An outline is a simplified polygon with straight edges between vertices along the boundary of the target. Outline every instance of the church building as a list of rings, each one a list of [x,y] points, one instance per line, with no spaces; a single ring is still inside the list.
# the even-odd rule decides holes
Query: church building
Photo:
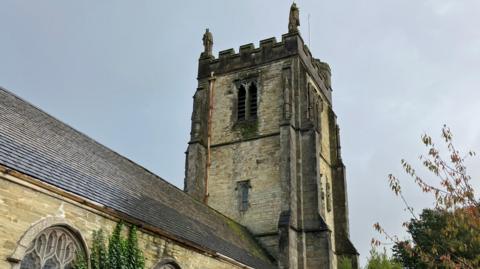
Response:
[[[345,169],[340,152],[340,134],[332,104],[331,70],[328,64],[313,57],[299,33],[299,9],[292,3],[287,31],[278,42],[275,38],[261,40],[257,48],[252,44],[241,45],[237,53],[234,49],[220,51],[217,58],[212,54],[213,34],[207,29],[203,39],[204,49],[198,61],[198,86],[194,93],[190,138],[186,154],[184,190],[179,189],[163,179],[44,112],[6,89],[0,88],[0,269],[70,269],[78,252],[89,259],[93,243],[92,233],[100,229],[110,233],[119,221],[138,227],[138,244],[145,258],[145,269],[225,269],[229,268],[292,269],[337,268],[340,260],[348,260],[357,269],[358,253],[350,241]]]

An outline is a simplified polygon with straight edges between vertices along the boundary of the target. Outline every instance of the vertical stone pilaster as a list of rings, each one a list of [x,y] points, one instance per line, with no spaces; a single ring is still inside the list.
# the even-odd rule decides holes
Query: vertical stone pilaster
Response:
[[[295,268],[290,265],[296,261],[291,255],[292,249],[296,249],[296,240],[292,240],[290,225],[292,225],[292,216],[294,219],[297,215],[295,210],[292,211],[292,204],[296,206],[296,195],[292,195],[296,189],[293,177],[295,177],[295,162],[291,160],[295,160],[295,145],[292,143],[294,134],[292,127],[293,88],[292,67],[290,62],[284,64],[282,71],[281,77],[283,84],[283,95],[282,116],[280,124],[280,180],[282,192],[281,206],[282,212],[279,217],[278,230],[278,264],[280,269]]]
[[[203,202],[204,198],[205,190],[205,186],[204,182],[206,170],[206,150],[205,146],[198,142],[196,142],[189,145],[186,154],[186,169],[184,185],[184,191],[194,198],[198,200]]]
[[[205,81],[199,81],[199,86],[193,97],[193,110],[191,118],[191,124],[190,141],[186,153],[184,191],[196,199],[200,201],[204,200],[206,186],[205,185],[207,153],[206,144],[206,123],[207,125],[206,113],[208,106],[208,93],[206,89],[207,86]]]
[[[279,241],[278,246],[278,269],[285,269],[289,268],[290,262],[290,254],[289,256],[290,246],[291,242],[289,234],[290,226],[290,211],[283,211],[279,217],[278,228],[278,232],[279,236],[278,237]]]
[[[282,193],[282,204],[281,206],[282,212],[286,211],[290,211],[290,197],[292,169],[291,160],[295,159],[292,151],[292,147],[291,143],[292,139],[291,121],[292,115],[292,72],[290,64],[285,64],[282,70],[283,92],[283,116],[280,125],[280,178]]]
[[[312,268],[333,269],[333,249],[331,243],[331,232],[327,230],[322,231],[306,231],[305,235],[307,244],[308,247],[306,248],[307,258],[306,268]]]
[[[345,256],[351,259],[354,268],[358,268],[358,254],[355,248],[349,238],[349,224],[348,201],[346,174],[346,169],[341,157],[340,130],[336,121],[336,117],[333,111],[329,110],[329,125],[331,136],[331,151],[333,170],[332,191],[334,212],[335,238],[335,250],[338,257]]]

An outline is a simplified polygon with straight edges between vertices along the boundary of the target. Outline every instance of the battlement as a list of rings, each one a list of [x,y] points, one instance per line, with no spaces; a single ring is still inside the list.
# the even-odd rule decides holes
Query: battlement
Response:
[[[323,62],[313,57],[309,49],[305,44],[299,33],[289,33],[282,35],[282,41],[279,41],[274,37],[261,40],[258,47],[251,43],[239,46],[238,53],[232,48],[223,50],[218,53],[218,58],[212,55],[208,56],[201,55],[199,62],[198,78],[201,79],[210,76],[212,72],[217,75],[223,74],[236,71],[243,69],[265,64],[271,62],[294,56],[298,56],[302,59],[305,66],[313,78],[321,87],[325,95],[330,101],[331,97],[331,90],[330,79],[331,73],[328,64]]]
[[[277,51],[284,46],[285,42],[283,37],[281,42],[277,42],[277,40],[274,36],[266,39],[260,40],[258,49],[254,47],[256,46],[252,43],[241,45],[237,54],[233,48],[220,51],[217,58],[213,57],[207,58],[214,63],[224,60],[231,59],[237,57],[244,57],[255,54],[257,55],[262,53],[275,47]]]

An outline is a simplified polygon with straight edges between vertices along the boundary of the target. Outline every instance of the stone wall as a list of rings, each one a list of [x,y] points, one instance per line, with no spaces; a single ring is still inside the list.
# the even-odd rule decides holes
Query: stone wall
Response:
[[[280,146],[279,127],[282,108],[282,97],[281,90],[282,86],[281,73],[283,61],[278,61],[258,67],[254,70],[249,69],[216,77],[213,106],[211,142],[211,163],[208,182],[209,205],[248,228],[255,235],[263,235],[259,239],[272,255],[276,256],[278,241],[277,234],[278,219],[281,213],[282,191],[280,184]],[[246,79],[256,82],[258,93],[258,117],[256,121],[242,122],[237,121],[237,85]],[[236,182],[249,180],[251,188],[249,192],[249,205],[247,210],[242,213],[239,209],[239,195]]]
[[[305,241],[307,249],[303,250],[301,244],[294,247],[297,251],[306,252],[306,263],[311,267],[327,263],[335,267],[336,259],[334,252],[335,241],[334,204],[332,187],[333,181],[331,146],[331,136],[335,134],[330,129],[331,104],[324,94],[329,89],[319,89],[325,85],[318,84],[301,64],[293,69],[295,83],[292,88],[293,118],[292,123],[299,140],[292,139],[293,147],[299,149],[286,164],[282,164],[280,130],[285,113],[284,68],[302,62],[290,59],[285,59],[256,67],[216,76],[213,101],[211,162],[208,181],[209,205],[249,228],[276,259],[280,258],[278,252],[279,243],[278,230],[279,217],[282,211],[292,209],[297,199],[301,200],[299,220],[294,213],[290,223],[300,230],[304,229],[311,230],[321,229],[322,217],[330,231],[311,234],[299,235]],[[236,120],[237,82],[244,80],[253,80],[257,82],[258,90],[258,118],[252,131],[246,135],[242,130],[243,126]],[[281,181],[280,169],[291,161],[300,165],[297,170],[302,172],[297,187],[293,187],[295,174],[291,173],[286,193]],[[249,179],[251,186],[248,211],[243,212],[239,210],[239,199],[236,182]],[[319,253],[323,253],[321,258],[317,259],[311,258]],[[302,264],[300,256],[299,263],[290,267],[294,268]],[[314,238],[322,238],[322,243]]]
[[[207,82],[214,82],[213,101],[210,105],[213,109],[211,129],[211,162],[207,173],[201,174],[190,162],[187,166],[186,182],[191,185],[198,184],[200,189],[207,179],[208,204],[222,213],[227,215],[248,228],[278,262],[279,268],[336,268],[336,247],[348,242],[348,219],[346,207],[346,195],[344,184],[339,184],[337,135],[335,117],[332,109],[330,71],[328,64],[314,58],[298,33],[282,35],[282,41],[278,42],[273,38],[260,41],[259,49],[250,44],[241,46],[238,54],[232,49],[220,51],[218,59],[212,56],[200,58],[198,78],[199,86],[195,97],[203,96],[198,91],[205,91]],[[258,90],[258,117],[256,121],[237,122],[238,86],[255,80]],[[239,195],[236,182],[249,180],[251,185],[248,211],[239,210]],[[206,101],[194,101],[205,105],[202,109],[195,105],[193,121],[206,109]],[[208,129],[207,118],[202,118],[199,129],[204,131]],[[189,151],[196,139],[191,138],[188,156],[197,154]],[[190,193],[193,188],[185,188]],[[207,132],[197,131],[201,135]]]
[[[115,219],[108,215],[85,206],[58,195],[23,182],[19,179],[8,175],[0,176],[0,268],[16,268],[17,264],[6,261],[12,255],[17,247],[20,240],[33,224],[43,220],[47,223],[51,220],[63,222],[72,226],[76,230],[78,230],[89,246],[91,246],[92,232],[101,228],[110,233],[116,225]],[[145,256],[145,268],[149,269],[154,267],[158,262],[165,258],[173,258],[183,269],[188,268],[193,269],[198,267],[213,269],[240,268],[233,264],[220,259],[205,255],[170,239],[164,238],[156,234],[140,229],[138,235],[139,245]]]
[[[282,105],[281,86],[282,88],[281,72],[284,61],[278,61],[253,69],[249,69],[223,75],[216,76],[215,83],[212,120],[212,137],[211,144],[214,145],[242,140],[251,137],[269,134],[279,131],[279,127]],[[256,130],[250,134],[245,134],[240,123],[236,119],[237,94],[236,83],[246,79],[256,81],[258,92],[258,116]]]
[[[212,149],[212,164],[210,169],[209,192],[209,205],[248,228],[254,234],[258,234],[276,232],[281,203],[278,165],[279,153],[279,145],[278,136],[266,138],[239,143],[232,144],[225,146]],[[237,181],[249,180],[251,187],[249,191],[249,204],[248,209],[244,212],[240,211],[238,190],[237,189]]]

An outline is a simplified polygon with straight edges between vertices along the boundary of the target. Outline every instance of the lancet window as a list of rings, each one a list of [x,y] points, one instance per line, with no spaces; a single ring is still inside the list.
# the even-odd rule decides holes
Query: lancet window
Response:
[[[258,90],[257,86],[255,82],[251,82],[242,84],[238,87],[237,102],[237,121],[253,120],[257,119],[258,111]]]

